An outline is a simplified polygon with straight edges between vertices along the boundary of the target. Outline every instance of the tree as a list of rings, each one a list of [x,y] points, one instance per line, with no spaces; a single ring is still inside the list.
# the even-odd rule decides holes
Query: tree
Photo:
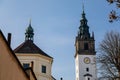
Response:
[[[100,63],[99,65],[100,73],[102,74],[101,78],[105,78],[105,80],[120,80],[120,33],[112,31],[111,32],[107,32],[104,38],[100,44],[99,49],[100,53],[98,57],[98,62]]]
[[[113,22],[115,20],[119,20],[120,16],[117,12],[116,10],[112,10],[109,15],[109,19],[111,19],[108,21]],[[107,0],[107,2],[111,4],[115,4],[117,8],[120,8],[120,0]]]

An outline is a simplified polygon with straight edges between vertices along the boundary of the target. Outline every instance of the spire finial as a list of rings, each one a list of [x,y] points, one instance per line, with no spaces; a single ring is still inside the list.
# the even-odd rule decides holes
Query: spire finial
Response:
[[[30,17],[29,24],[30,26],[31,24],[31,19]]]
[[[83,14],[85,14],[84,9],[84,3],[82,3],[82,6]]]
[[[82,8],[84,13],[84,3],[82,3]]]

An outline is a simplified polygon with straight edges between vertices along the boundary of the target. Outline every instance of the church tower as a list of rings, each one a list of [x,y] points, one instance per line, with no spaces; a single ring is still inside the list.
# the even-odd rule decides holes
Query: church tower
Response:
[[[28,68],[31,68],[35,74],[35,75],[37,78],[37,80],[53,80],[52,73],[52,68],[53,58],[40,49],[34,42],[33,39],[34,41],[34,31],[31,25],[31,20],[29,24],[29,25],[26,30],[25,35],[25,41],[17,47],[14,51],[16,55],[20,61],[22,65],[25,70]]]
[[[87,24],[88,21],[87,21],[84,10],[83,8],[82,17],[80,21],[80,25],[78,35],[76,37],[75,45],[76,49],[75,56],[75,62],[76,68],[75,66],[76,70],[75,68],[76,72],[76,80],[97,80],[96,67],[96,58],[95,45],[94,34],[93,32],[91,37],[89,30],[89,26]]]

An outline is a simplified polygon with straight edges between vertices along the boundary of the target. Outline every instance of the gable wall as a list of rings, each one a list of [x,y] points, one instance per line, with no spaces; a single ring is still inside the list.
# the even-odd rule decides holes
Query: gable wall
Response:
[[[2,35],[0,33],[0,80],[29,80],[29,79],[24,72],[20,66],[17,60],[13,54],[10,50],[8,46],[7,48],[7,45],[4,40]]]
[[[16,53],[17,56],[21,63],[21,64],[26,63],[32,64],[30,63],[33,62],[34,62],[33,69],[34,72],[38,80],[51,80],[52,79],[51,75],[52,75],[51,71],[52,65],[52,59],[46,58],[44,56],[40,56],[40,54],[22,54]],[[42,73],[41,69],[43,64],[45,67],[46,65],[46,73]]]

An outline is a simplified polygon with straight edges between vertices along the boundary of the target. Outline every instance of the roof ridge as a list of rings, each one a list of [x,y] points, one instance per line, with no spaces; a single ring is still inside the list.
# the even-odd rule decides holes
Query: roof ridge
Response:
[[[16,48],[14,50],[15,53],[20,53],[33,54],[40,54],[47,57],[52,58],[51,56],[50,56],[42,50],[34,43],[29,40],[26,41],[21,44]]]

